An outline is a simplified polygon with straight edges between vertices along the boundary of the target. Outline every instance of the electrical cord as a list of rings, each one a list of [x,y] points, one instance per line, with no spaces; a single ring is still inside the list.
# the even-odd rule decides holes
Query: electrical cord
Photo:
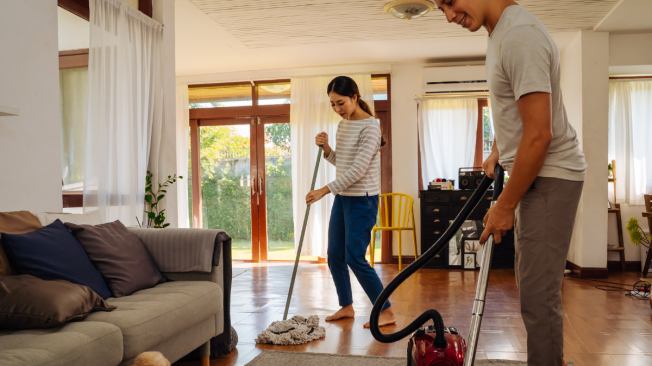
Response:
[[[625,284],[607,281],[596,280],[581,278],[574,276],[565,276],[572,278],[585,281],[605,283],[609,285],[596,285],[595,288],[604,291],[624,291],[626,292],[625,296],[628,296],[636,299],[643,300],[649,300],[650,294],[651,284],[646,281],[639,281],[632,285],[630,284]],[[620,286],[629,286],[629,288],[618,287]]]

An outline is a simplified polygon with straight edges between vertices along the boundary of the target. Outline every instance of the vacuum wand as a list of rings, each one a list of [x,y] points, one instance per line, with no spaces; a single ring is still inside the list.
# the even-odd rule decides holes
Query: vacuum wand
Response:
[[[292,276],[285,309],[284,313],[283,320],[287,320],[288,313],[292,295],[300,258],[308,219],[311,206],[307,205],[306,211],[304,219],[298,248]],[[319,146],[319,150],[315,167],[312,181],[310,191],[313,191],[315,187],[318,170],[323,148],[323,146]]]
[[[494,246],[494,238],[492,234],[484,244],[482,258],[475,299],[473,307],[473,311],[466,353],[464,359],[464,366],[473,366],[476,354],[477,346],[484,309],[490,270]],[[494,191],[491,206],[495,204],[503,189],[504,177],[504,169],[498,164],[495,170],[495,178]]]

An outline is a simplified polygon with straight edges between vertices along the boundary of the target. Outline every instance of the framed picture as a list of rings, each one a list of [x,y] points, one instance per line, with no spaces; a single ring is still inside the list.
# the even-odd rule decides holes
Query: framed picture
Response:
[[[474,253],[464,253],[464,261],[463,268],[466,269],[471,270],[475,270],[476,268],[476,258],[475,260],[476,254]]]
[[[448,247],[449,260],[448,261],[448,268],[464,268],[463,263],[464,259],[463,255],[467,252],[473,252],[474,250],[465,247],[469,241],[474,241],[476,247],[478,246],[477,242],[483,230],[483,224],[482,220],[466,220],[450,241]],[[452,224],[452,219],[448,224]]]

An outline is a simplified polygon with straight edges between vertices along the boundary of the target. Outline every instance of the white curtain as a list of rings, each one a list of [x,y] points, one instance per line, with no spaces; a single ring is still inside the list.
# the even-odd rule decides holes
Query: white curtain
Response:
[[[610,81],[608,160],[616,160],[616,176],[617,180],[616,191],[617,202],[638,205],[644,205],[643,195],[652,193],[652,81],[648,80],[644,81],[630,80],[632,81]]]
[[[330,98],[326,95],[328,83],[335,77],[312,77],[291,79],[291,112],[290,116],[291,134],[292,180],[295,248],[298,248],[306,208],[305,197],[309,192],[317,156],[318,148],[315,144],[315,136],[321,132],[326,132],[329,136],[329,145],[336,150],[335,137],[338,123],[342,118],[331,109]],[[312,206],[301,255],[326,257],[328,238],[328,227],[331,209],[334,201],[334,196],[330,194]],[[363,99],[373,109],[373,92],[371,82],[371,74],[365,75],[349,75],[357,84]],[[315,189],[321,188],[336,179],[336,171],[334,166],[327,162],[322,157]]]
[[[162,25],[131,7],[121,0],[90,0],[90,40],[84,173],[84,211],[99,210],[104,222],[119,220],[126,225],[134,225],[143,218],[145,182],[153,131],[157,131],[159,144],[162,125]]]
[[[431,99],[423,99],[419,104],[419,118],[418,122],[423,184],[426,189],[429,182],[437,178],[453,179],[458,180],[458,169],[462,167],[469,167],[473,166],[478,118],[478,105],[477,98],[435,98]],[[455,182],[457,187],[459,182]]]
[[[178,227],[183,228],[190,228],[189,224],[188,185],[189,142],[189,98],[187,85],[177,85],[176,90],[176,143],[177,149],[176,153],[177,169],[178,174],[185,178],[177,180],[178,220]]]

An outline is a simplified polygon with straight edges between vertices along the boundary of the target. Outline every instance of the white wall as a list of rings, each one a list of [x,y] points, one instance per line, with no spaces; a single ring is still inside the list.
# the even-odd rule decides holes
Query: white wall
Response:
[[[577,36],[561,54],[561,83],[563,100],[569,122],[577,132],[580,145],[582,149],[583,138],[582,133],[583,129],[582,98],[582,38],[580,33],[578,32]],[[581,229],[584,218],[583,213],[583,205],[579,205],[577,215],[576,213],[575,227],[568,256],[568,260],[577,264],[581,263],[582,252],[583,232]]]
[[[605,268],[607,259],[607,194],[606,175],[608,120],[609,34],[590,31],[581,31],[576,38],[562,53],[562,89],[569,119],[580,137],[587,164],[586,176],[583,193],[577,215],[569,257],[570,261],[582,267]]]
[[[609,35],[609,58],[610,66],[652,65],[652,33],[644,33],[640,34]]]
[[[58,29],[58,33],[59,51],[70,50],[89,49],[90,31],[89,21],[86,20],[62,8],[57,7]]]
[[[423,64],[407,64],[392,66],[391,95],[392,109],[391,113],[392,125],[392,165],[393,191],[407,194],[415,199],[414,207],[415,223],[417,230],[417,239],[418,251],[420,247],[420,202],[418,198],[418,150],[417,107],[414,98],[421,95],[422,72]],[[403,232],[402,237],[402,255],[414,255],[414,250],[412,244],[412,236],[410,232]],[[393,243],[393,254],[398,255],[397,233],[395,233]]]
[[[57,0],[0,0],[0,84],[0,104],[20,108],[20,117],[0,117],[0,211],[25,210],[62,212],[60,139],[61,129],[59,101],[57,22]]]

